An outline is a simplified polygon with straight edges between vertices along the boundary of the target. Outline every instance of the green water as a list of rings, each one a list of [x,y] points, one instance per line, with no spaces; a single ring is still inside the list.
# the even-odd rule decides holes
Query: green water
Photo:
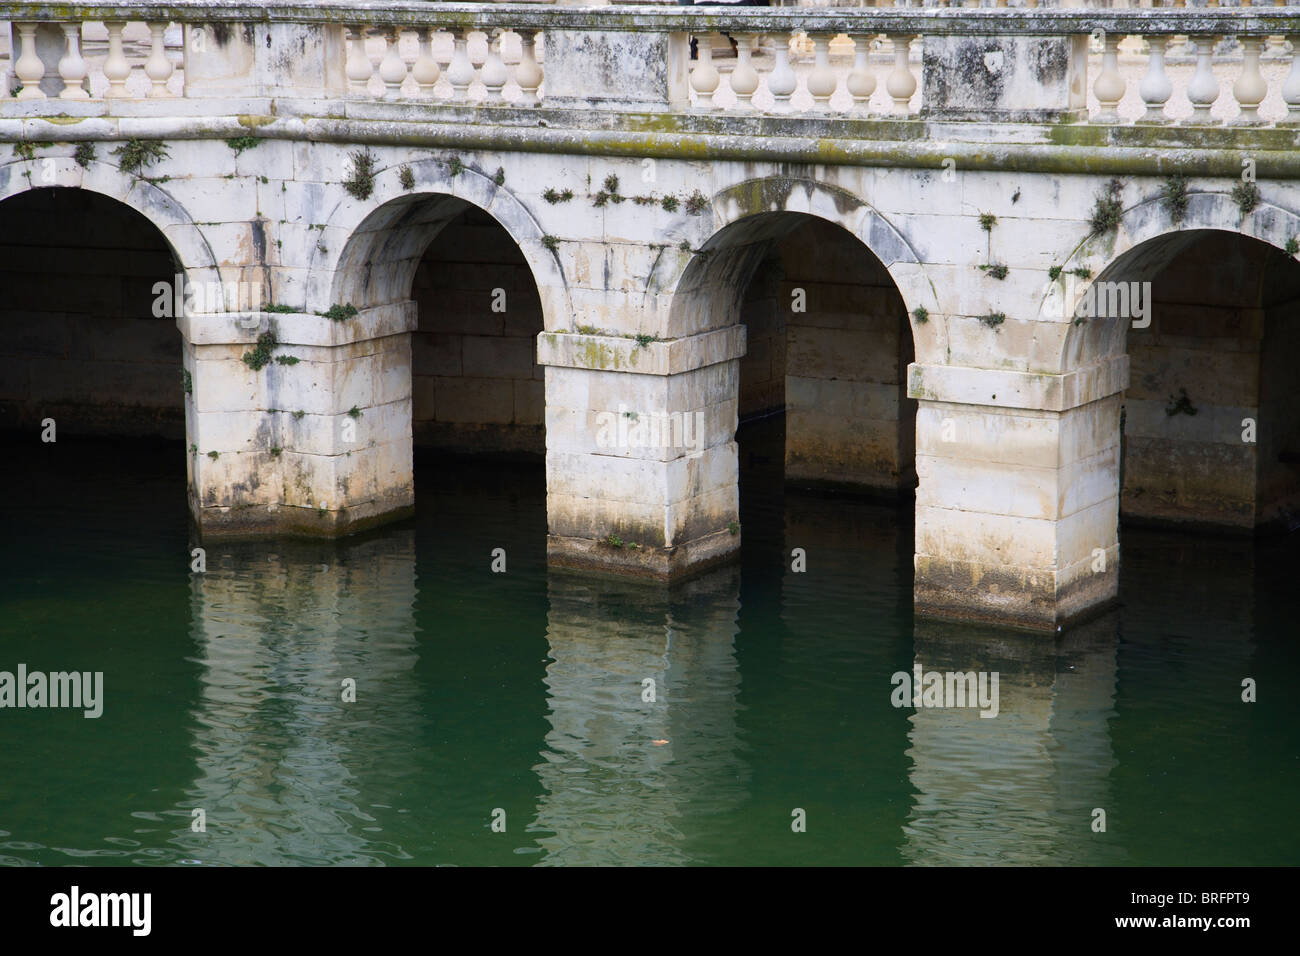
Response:
[[[782,492],[778,436],[763,433],[744,442],[742,562],[671,591],[546,571],[544,480],[540,466],[419,462],[416,519],[340,545],[286,542],[208,546],[206,574],[190,574],[182,447],[77,441],[0,446],[0,669],[104,671],[104,712],[97,721],[68,710],[0,709],[0,864],[460,864],[1297,864],[1300,856],[1294,813],[1300,777],[1296,582],[1300,541],[1246,542],[1124,530],[1121,609],[1055,639],[912,620],[910,525],[907,509]],[[984,720],[974,709],[894,708],[890,676],[921,662],[925,669],[998,671],[999,716]],[[1259,702],[1240,702],[1242,678],[1258,680]],[[806,548],[808,571],[790,572],[790,548]],[[491,573],[492,549],[506,549],[507,573]],[[1093,808],[1106,810],[1106,832],[1092,832]],[[206,813],[206,833],[191,831],[194,807]],[[345,678],[356,680],[356,702],[340,700]],[[806,832],[792,832],[795,809],[805,811]],[[655,702],[642,700],[644,679],[655,680]],[[491,829],[496,809],[504,811],[505,833]]]

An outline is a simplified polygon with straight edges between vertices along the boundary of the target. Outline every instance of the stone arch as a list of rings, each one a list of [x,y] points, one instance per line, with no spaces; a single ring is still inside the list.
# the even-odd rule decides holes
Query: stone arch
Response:
[[[932,361],[929,354],[940,346],[918,331],[914,311],[919,307],[930,313],[938,313],[938,301],[934,286],[909,239],[868,203],[847,190],[809,178],[787,177],[753,178],[720,190],[712,199],[713,230],[697,254],[686,260],[672,282],[673,300],[669,315],[669,335],[687,334],[701,317],[689,315],[694,305],[685,294],[719,277],[739,282],[742,288],[757,262],[746,262],[743,247],[764,239],[775,239],[799,226],[808,216],[836,224],[862,243],[885,268],[899,292],[908,313],[918,362]],[[714,256],[725,250],[734,250],[725,262]]]
[[[1130,320],[1113,318],[1074,323],[1078,303],[1091,283],[1133,281],[1156,273],[1208,232],[1226,233],[1260,241],[1284,251],[1288,239],[1300,234],[1300,215],[1265,200],[1244,217],[1228,191],[1189,193],[1184,219],[1175,226],[1158,197],[1145,200],[1124,210],[1116,233],[1105,239],[1086,237],[1071,253],[1063,269],[1089,268],[1093,278],[1066,291],[1053,282],[1044,291],[1038,316],[1045,321],[1070,321],[1070,326],[1063,337],[1057,370],[1065,372],[1125,355]]]
[[[148,220],[158,229],[189,284],[221,282],[220,267],[211,246],[184,206],[158,185],[123,173],[114,165],[96,160],[85,170],[70,157],[42,157],[31,161],[17,160],[0,165],[0,202],[14,195],[40,188],[71,188],[92,191],[123,204]]]
[[[453,178],[441,160],[431,158],[393,165],[375,173],[373,194],[364,202],[345,195],[327,217],[325,235],[338,239],[312,249],[308,269],[306,310],[325,311],[332,305],[350,302],[361,309],[407,299],[421,255],[440,230],[468,204],[478,207],[497,221],[522,251],[541,296],[547,330],[568,319],[568,286],[556,255],[543,244],[544,231],[526,207],[512,194],[486,175],[467,166]],[[370,263],[382,261],[392,268],[378,284]],[[415,180],[410,191],[401,185],[401,166],[409,168]]]
[[[743,324],[748,347],[734,369],[723,373],[734,383],[736,412],[741,424],[781,414],[784,421],[784,479],[789,484],[893,497],[911,490],[915,482],[915,404],[907,395],[907,368],[915,360],[916,337],[912,307],[900,286],[900,275],[929,312],[937,300],[909,242],[869,205],[847,191],[809,180],[770,177],[738,184],[715,195],[711,232],[694,255],[673,257],[680,271],[669,304],[667,336],[678,338]],[[781,303],[803,292],[808,316]]]

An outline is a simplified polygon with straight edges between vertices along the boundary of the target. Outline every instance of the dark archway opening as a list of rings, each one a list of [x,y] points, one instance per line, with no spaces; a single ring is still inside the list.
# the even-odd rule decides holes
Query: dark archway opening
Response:
[[[39,432],[42,420],[54,418],[58,434],[185,439],[185,412],[180,339],[173,317],[154,317],[155,284],[173,284],[178,270],[171,250],[159,230],[143,216],[123,204],[95,193],[71,188],[39,188],[0,201],[0,414],[0,431]]]

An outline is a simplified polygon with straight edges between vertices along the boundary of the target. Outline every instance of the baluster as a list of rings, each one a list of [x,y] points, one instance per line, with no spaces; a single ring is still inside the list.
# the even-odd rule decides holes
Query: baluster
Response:
[[[450,68],[450,64],[454,58],[455,41],[454,36],[450,31],[439,29],[431,34],[431,45],[436,52],[435,59],[445,77]],[[439,43],[433,47],[433,39],[441,36],[448,36],[449,43]]]
[[[702,106],[710,108],[713,104],[713,98],[720,81],[720,75],[712,61],[712,34],[697,35],[697,62],[690,74],[691,87],[697,93],[697,102]]]
[[[909,59],[909,44],[912,37],[908,35],[891,35],[895,57],[895,65],[887,80],[886,90],[894,102],[896,111],[906,114],[910,113],[909,102],[917,87],[917,81],[911,71]]]
[[[783,34],[776,37],[774,52],[775,63],[767,78],[767,87],[774,100],[773,111],[777,113],[787,113],[791,111],[790,99],[797,87],[797,78],[790,64],[789,58],[790,46],[790,37]]]
[[[373,71],[373,67],[365,49],[365,26],[358,24],[349,26],[350,52],[346,65],[346,75],[348,79],[350,92],[358,93],[368,92],[369,82]]]
[[[475,77],[475,70],[468,53],[468,31],[461,29],[451,30],[454,42],[454,49],[451,61],[447,71],[447,78],[453,89],[453,100],[459,102],[468,101],[468,90]]]
[[[731,74],[730,81],[731,89],[735,93],[736,99],[733,109],[744,111],[753,111],[752,97],[759,85],[759,76],[752,64],[751,58],[755,38],[754,34],[740,34],[737,41],[737,63]]]
[[[846,86],[853,99],[854,109],[864,114],[868,112],[870,100],[875,90],[877,83],[874,73],[870,68],[868,60],[870,37],[857,34],[854,38],[854,65],[847,79]]]
[[[485,103],[504,103],[502,92],[509,77],[502,55],[503,31],[497,27],[488,39],[487,55],[480,72],[480,78],[486,89]]]
[[[126,82],[130,75],[132,68],[124,53],[122,43],[122,32],[125,24],[122,20],[105,23],[109,34],[109,47],[104,66],[104,73],[110,84],[107,94],[110,97],[127,97]]]
[[[807,88],[814,101],[814,109],[828,110],[830,99],[837,87],[837,77],[829,62],[829,38],[824,34],[818,34],[812,38],[815,56],[814,67],[806,81]]]
[[[536,34],[530,30],[520,34],[521,58],[515,73],[516,82],[521,92],[521,102],[525,105],[535,105],[539,102],[538,89],[543,79],[543,72],[535,58],[535,50]]]
[[[1104,50],[1101,71],[1094,85],[1094,92],[1101,108],[1096,122],[1105,123],[1115,123],[1119,121],[1117,107],[1125,92],[1126,82],[1118,70],[1117,59],[1117,51],[1121,36],[1107,32],[1103,38]]]
[[[440,70],[432,54],[430,32],[428,28],[418,28],[416,32],[418,41],[418,52],[417,57],[411,69],[411,74],[419,88],[419,93],[422,98],[434,99],[434,87],[440,77]]]
[[[1282,86],[1281,93],[1283,101],[1287,104],[1288,110],[1283,122],[1288,125],[1300,125],[1300,36],[1294,36],[1289,37],[1291,45],[1291,69]]]
[[[1258,112],[1259,105],[1267,94],[1267,84],[1263,78],[1259,68],[1262,40],[1258,37],[1241,37],[1240,42],[1243,48],[1243,60],[1241,73],[1233,86],[1233,92],[1240,109],[1240,115],[1236,122],[1240,125],[1256,125],[1261,122]]]
[[[1199,35],[1195,37],[1197,64],[1194,74],[1187,86],[1187,95],[1194,108],[1192,116],[1188,122],[1192,124],[1206,125],[1212,122],[1210,109],[1219,96],[1219,84],[1213,73],[1211,66],[1211,58],[1216,38],[1208,35]]]
[[[35,36],[37,23],[17,23],[16,26],[21,38],[22,53],[14,63],[14,72],[21,82],[22,89],[16,97],[20,100],[45,98],[45,93],[41,90],[39,85],[44,76],[45,69],[44,64],[37,53]]]
[[[61,24],[66,40],[66,51],[58,64],[59,73],[64,83],[64,87],[59,98],[71,100],[86,100],[90,98],[89,94],[82,85],[87,73],[87,65],[80,51],[80,43],[82,24],[78,22]]]
[[[385,87],[384,97],[391,100],[399,97],[402,85],[406,78],[408,70],[407,66],[400,56],[399,50],[400,32],[394,28],[386,28],[381,35],[386,48],[379,67],[379,75]]]
[[[1264,56],[1270,58],[1282,58],[1286,53],[1286,41],[1285,37],[1276,35],[1267,37],[1267,45]],[[1288,0],[1273,0],[1273,7],[1285,7]]]
[[[1150,50],[1147,72],[1139,83],[1139,93],[1146,106],[1146,112],[1140,121],[1145,124],[1158,124],[1167,122],[1164,112],[1164,108],[1172,93],[1172,83],[1165,71],[1165,52],[1169,41],[1167,37],[1154,36],[1147,38]]]
[[[174,69],[172,62],[166,55],[164,36],[167,22],[152,22],[148,24],[152,37],[151,53],[145,65],[145,72],[153,84],[147,95],[151,97],[164,97],[169,95],[166,84]]]

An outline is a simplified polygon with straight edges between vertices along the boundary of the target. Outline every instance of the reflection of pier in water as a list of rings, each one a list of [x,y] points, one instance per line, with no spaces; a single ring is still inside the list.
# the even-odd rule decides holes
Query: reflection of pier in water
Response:
[[[1115,714],[1117,617],[1113,614],[1064,634],[1059,640],[919,621],[915,633],[915,663],[925,671],[999,672],[998,716],[982,718],[978,707],[920,708],[911,716],[910,749],[915,804],[904,830],[903,858],[909,863],[935,865],[1123,864],[1125,855],[1114,835],[1092,831],[1093,808],[1114,812],[1109,776],[1114,764],[1108,724]]]
[[[550,575],[548,633],[552,662],[547,669],[550,729],[536,770],[542,787],[532,831],[546,853],[545,864],[678,864],[694,862],[691,846],[712,818],[737,809],[744,797],[749,769],[738,753],[737,698],[740,682],[734,644],[738,606],[738,570],[724,569],[669,591],[623,582],[588,581],[562,574]],[[656,701],[643,701],[643,680],[654,679]]]
[[[392,800],[367,757],[377,735],[407,736],[412,714],[420,712],[413,672],[417,656],[414,637],[415,555],[413,531],[400,531],[349,546],[282,542],[268,555],[264,544],[209,546],[207,573],[193,575],[193,636],[202,666],[201,695],[193,713],[197,770],[188,807],[205,809],[207,833],[182,832],[174,841],[189,856],[205,863],[282,865],[293,863],[366,864],[409,858],[400,847],[384,844],[367,806]],[[356,679],[358,703],[342,703],[342,679]],[[359,779],[366,780],[364,800]]]

